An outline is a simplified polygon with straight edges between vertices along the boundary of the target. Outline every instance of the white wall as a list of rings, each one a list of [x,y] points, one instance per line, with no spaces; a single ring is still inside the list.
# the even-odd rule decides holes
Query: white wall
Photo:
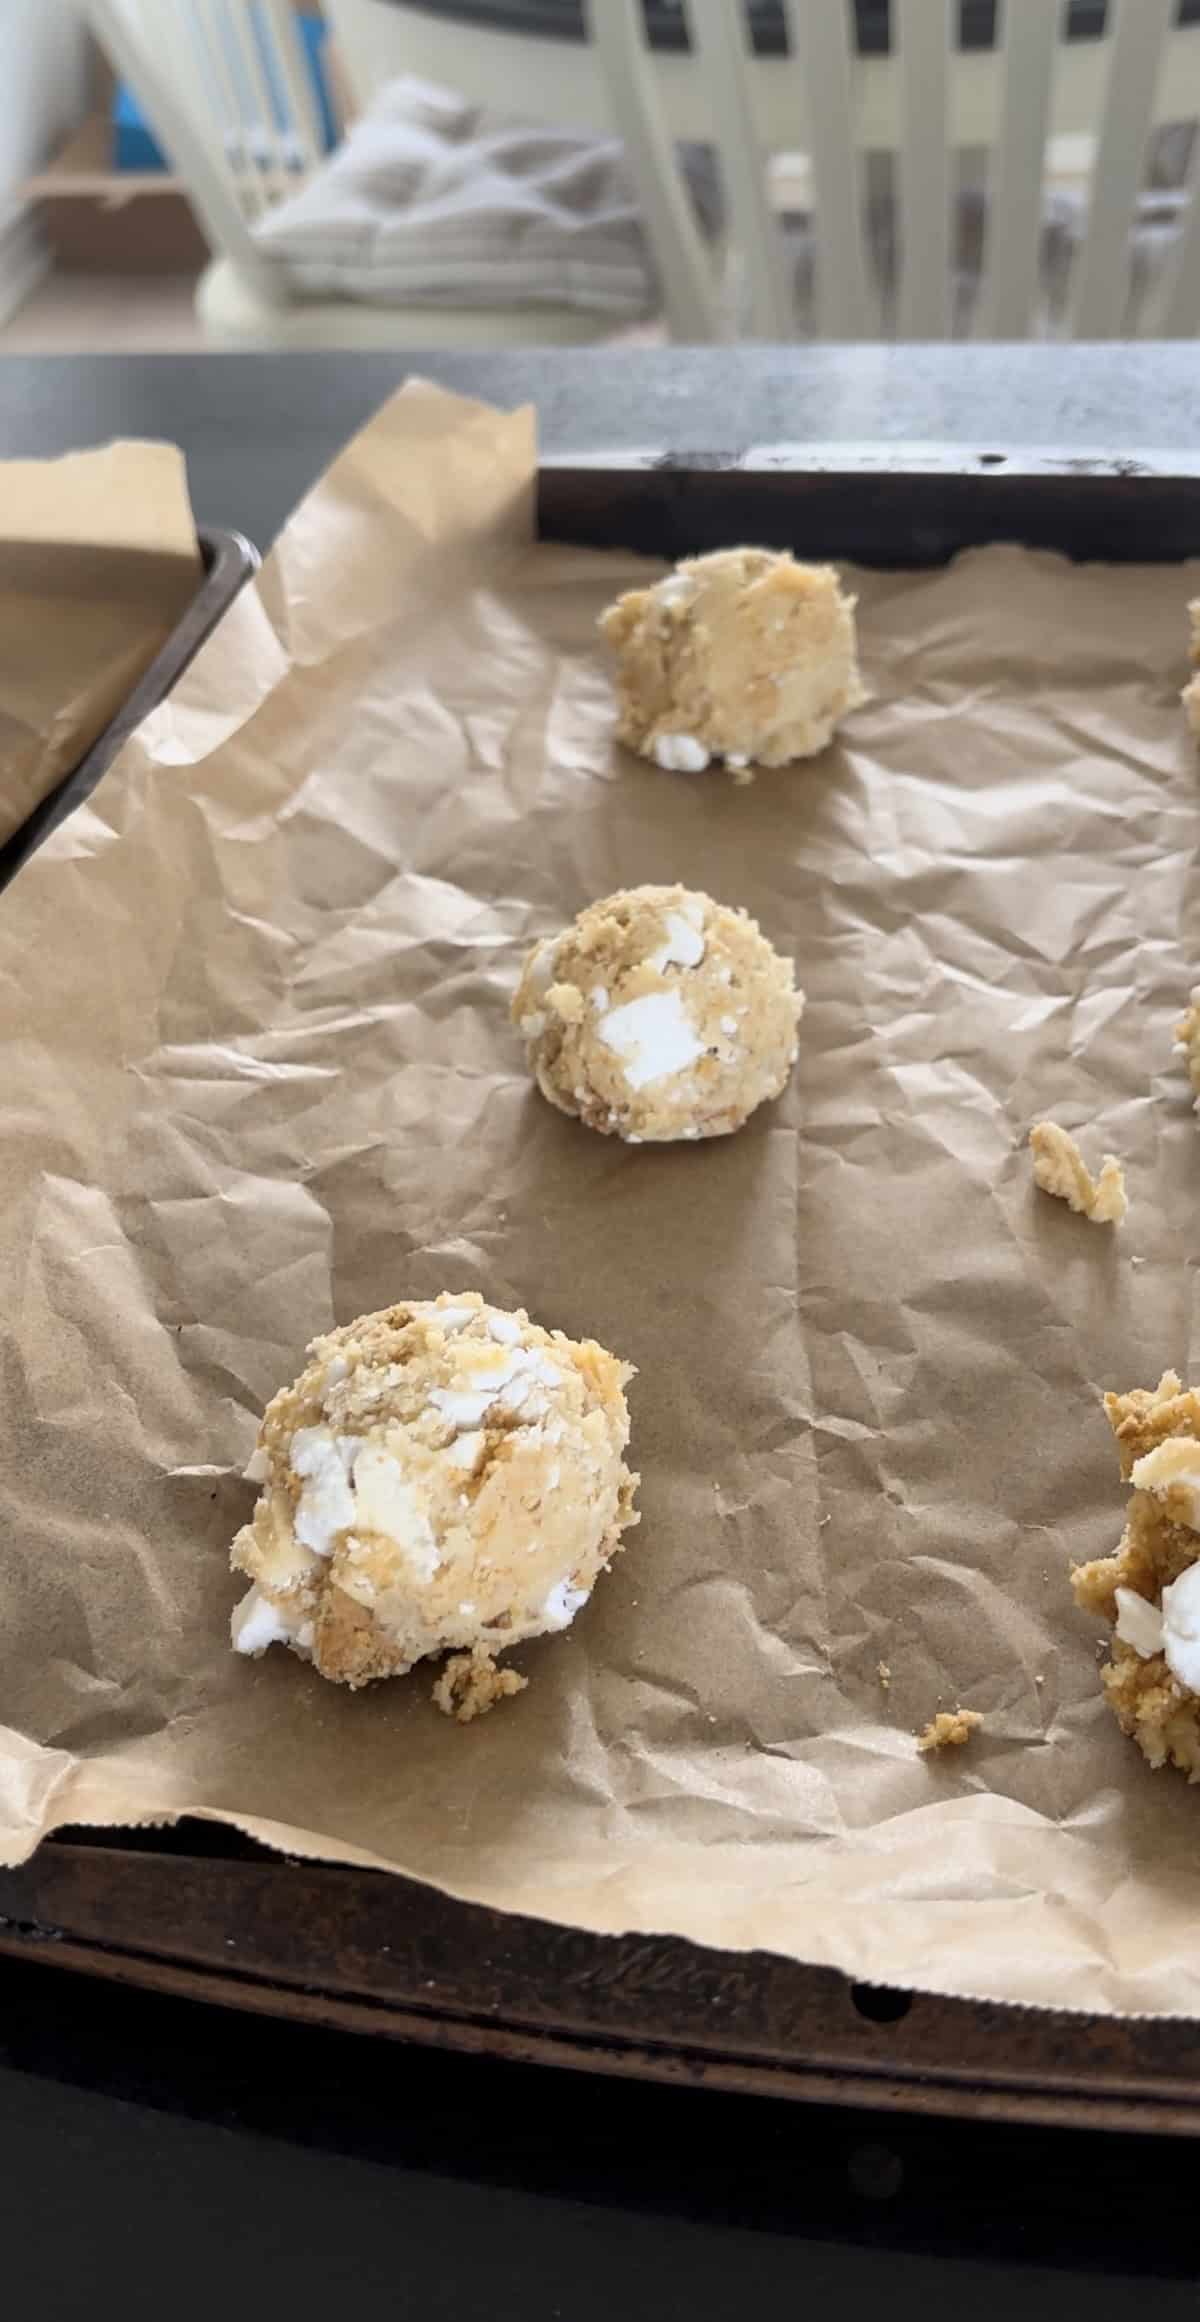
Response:
[[[86,111],[88,41],[76,0],[0,0],[0,322],[13,313],[46,266],[45,255],[18,191],[23,180],[42,163]]]

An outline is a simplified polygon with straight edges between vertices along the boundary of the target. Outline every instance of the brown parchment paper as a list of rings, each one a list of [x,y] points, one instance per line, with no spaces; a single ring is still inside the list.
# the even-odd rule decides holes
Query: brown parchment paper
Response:
[[[1195,1368],[1199,1132],[1170,1030],[1197,963],[1197,769],[1177,701],[1192,569],[1107,569],[996,547],[935,573],[857,575],[869,700],[824,758],[748,787],[658,773],[619,752],[597,610],[643,568],[628,556],[531,546],[532,425],[416,386],[391,403],[316,489],[173,697],[0,904],[3,1041],[0,1562],[0,1847],[15,1861],[56,1825],[204,1814],[300,1852],[403,1869],[457,1894],[601,1930],[670,1930],[730,1948],[761,1946],[905,1985],[1102,2010],[1200,2011],[1200,1794],[1142,1762],[1101,1705],[1093,1626],[1072,1608],[1068,1564],[1116,1542],[1124,1498],[1097,1391]],[[569,1634],[525,1649],[529,1693],[465,1731],[432,1710],[428,1672],[352,1697],[279,1652],[250,1665],[228,1652],[228,1543],[252,1496],[240,1477],[264,1398],[294,1372],[311,1334],[396,1297],[467,1285],[611,1345],[640,1366],[631,1394],[644,1524]],[[600,892],[677,878],[754,909],[810,994],[793,1085],[734,1139],[631,1151],[558,1117],[530,1088],[505,1013],[524,946]],[[1124,1232],[1099,1231],[1032,1189],[1025,1134],[1047,1112],[1125,1158],[1133,1209]],[[918,1758],[914,1729],[961,1700],[986,1717],[968,1751]]]
[[[201,567],[182,453],[165,442],[123,441],[54,459],[0,462],[0,843],[11,835],[64,775],[76,766],[130,693],[186,609],[201,580]]]

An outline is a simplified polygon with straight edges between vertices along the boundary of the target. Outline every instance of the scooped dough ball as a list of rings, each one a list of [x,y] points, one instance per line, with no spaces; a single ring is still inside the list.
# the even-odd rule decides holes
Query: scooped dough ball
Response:
[[[1123,1732],[1135,1741],[1153,1767],[1177,1765],[1193,1783],[1200,1781],[1200,1393],[1167,1370],[1155,1389],[1105,1394],[1105,1408],[1117,1442],[1122,1477],[1133,1485],[1125,1528],[1115,1554],[1075,1567],[1070,1580],[1079,1605],[1104,1616],[1114,1628],[1111,1656],[1100,1668],[1102,1685]]]
[[[528,956],[511,1010],[538,1084],[550,1102],[594,1128],[636,1143],[724,1135],[740,1127],[758,1105],[782,1091],[797,1053],[796,1028],[805,998],[794,986],[792,965],[779,956],[751,917],[682,887],[645,886],[619,892],[586,908],[563,935],[539,942]]]
[[[527,1638],[569,1626],[632,1523],[634,1478],[623,1463],[630,1425],[623,1387],[632,1370],[592,1341],[575,1342],[469,1293],[392,1306],[315,1340],[300,1379],[276,1395],[265,1412],[256,1457],[263,1488],[251,1521],[236,1536],[230,1561],[254,1583],[232,1617],[233,1644],[251,1655],[278,1641],[312,1662],[323,1676],[355,1686],[407,1671],[423,1657],[458,1650],[465,1662],[434,1689],[441,1706],[468,1717],[525,1681],[494,1667],[494,1655]]]
[[[714,757],[739,771],[754,762],[770,767],[815,754],[829,744],[837,718],[864,698],[857,662],[854,599],[843,594],[833,567],[799,564],[788,554],[740,547],[685,560],[655,586],[627,591],[601,616],[600,625],[617,652],[620,739],[667,770],[702,771]]]

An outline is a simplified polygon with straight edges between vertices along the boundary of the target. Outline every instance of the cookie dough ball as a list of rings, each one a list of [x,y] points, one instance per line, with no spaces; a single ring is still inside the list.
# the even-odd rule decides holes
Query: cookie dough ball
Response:
[[[829,744],[837,718],[864,698],[857,662],[854,599],[843,594],[833,567],[798,564],[789,554],[741,547],[685,560],[655,586],[627,591],[601,616],[600,625],[617,653],[620,739],[667,770],[701,771],[716,757],[737,771],[754,762],[770,768],[815,754]]]
[[[1156,1389],[1105,1395],[1107,1413],[1117,1439],[1123,1476],[1133,1487],[1125,1529],[1115,1555],[1077,1567],[1071,1577],[1077,1602],[1113,1624],[1112,1653],[1099,1672],[1107,1698],[1124,1733],[1134,1739],[1153,1768],[1174,1764],[1193,1782],[1200,1780],[1200,1394],[1167,1371]]]
[[[252,1655],[279,1641],[312,1662],[323,1676],[355,1686],[407,1671],[424,1656],[459,1653],[434,1695],[450,1712],[467,1718],[525,1681],[495,1667],[496,1654],[528,1638],[569,1626],[632,1523],[635,1478],[622,1461],[630,1426],[623,1388],[632,1370],[592,1341],[576,1342],[467,1293],[394,1306],[317,1339],[299,1379],[274,1397],[263,1418],[256,1461],[263,1488],[252,1518],[234,1540],[231,1562],[253,1582],[231,1620],[234,1647]]]
[[[805,998],[794,986],[792,965],[779,956],[751,917],[680,886],[646,886],[622,891],[585,909],[563,935],[539,942],[528,956],[511,1010],[538,1084],[550,1102],[594,1128],[635,1142],[701,1138],[736,1131],[760,1103],[781,1093],[797,1053],[796,1028]]]

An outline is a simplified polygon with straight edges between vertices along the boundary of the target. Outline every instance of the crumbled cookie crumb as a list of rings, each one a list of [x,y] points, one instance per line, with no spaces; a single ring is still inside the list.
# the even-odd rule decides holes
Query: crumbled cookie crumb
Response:
[[[889,1689],[891,1681],[891,1672],[890,1667],[885,1661],[880,1660],[877,1666],[877,1673],[879,1684],[885,1692]]]
[[[983,1721],[982,1714],[973,1710],[959,1707],[952,1712],[944,1711],[938,1712],[917,1740],[917,1751],[928,1752],[950,1746],[960,1746],[967,1743],[973,1730],[981,1726]]]
[[[1185,1056],[1195,1097],[1196,1110],[1200,1111],[1200,983],[1190,990],[1188,1010],[1175,1027],[1174,1044],[1177,1051]],[[1200,676],[1194,681],[1198,692],[1197,716],[1200,720]]]
[[[445,1714],[464,1724],[488,1712],[500,1701],[527,1688],[528,1679],[511,1668],[498,1666],[488,1651],[477,1648],[473,1651],[450,1655],[432,1690],[435,1705]]]
[[[1034,1174],[1037,1185],[1048,1193],[1065,1200],[1072,1210],[1087,1217],[1091,1222],[1121,1224],[1128,1208],[1122,1167],[1114,1155],[1105,1154],[1098,1179],[1093,1180],[1074,1138],[1056,1123],[1046,1121],[1032,1127],[1029,1140],[1034,1156]]]

